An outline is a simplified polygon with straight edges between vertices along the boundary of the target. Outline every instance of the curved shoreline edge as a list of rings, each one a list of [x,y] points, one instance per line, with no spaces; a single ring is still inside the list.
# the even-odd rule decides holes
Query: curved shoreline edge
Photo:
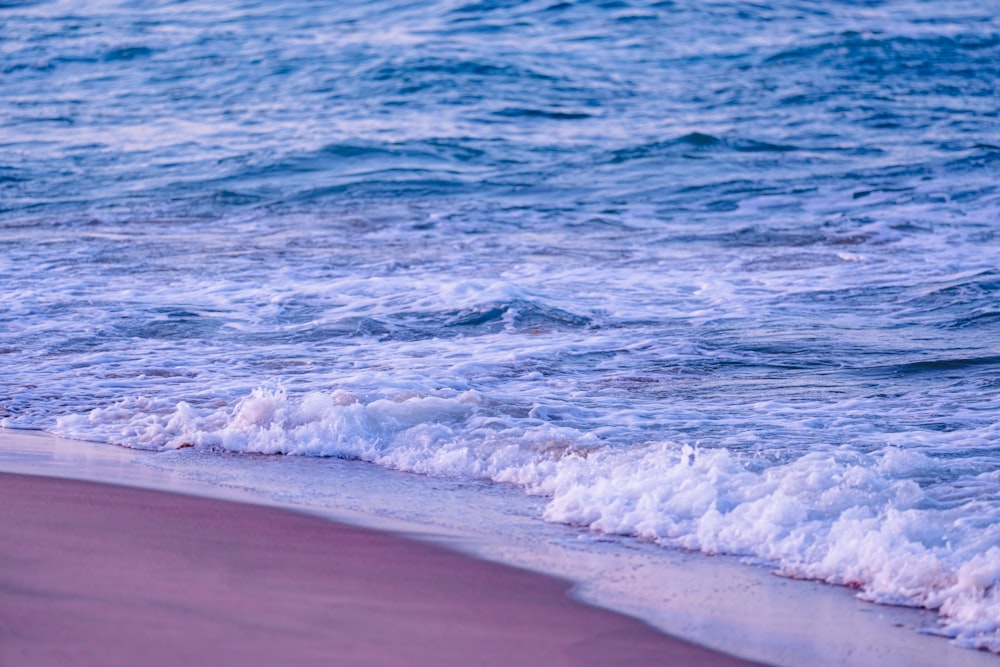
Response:
[[[0,542],[0,662],[6,665],[158,664],[329,665],[673,665],[734,667],[758,664],[727,656],[662,634],[635,619],[570,600],[568,582],[468,557],[428,544],[287,510],[90,482],[0,472],[0,521],[6,538]]]
[[[468,483],[414,476],[352,461],[262,457],[221,457],[189,450],[159,453],[66,439],[39,431],[0,429],[0,471],[99,482],[281,508],[335,522],[427,541],[469,558],[507,565],[574,583],[571,598],[638,619],[663,632],[720,651],[769,664],[872,667],[927,667],[943,664],[966,667],[995,667],[997,656],[954,647],[945,640],[918,632],[936,621],[932,612],[875,605],[857,600],[851,591],[818,583],[774,577],[768,568],[746,565],[737,558],[677,552],[630,540],[620,540],[549,524],[519,523],[530,529],[493,535],[493,523],[510,521],[507,505],[489,506],[503,488],[469,489]],[[279,473],[281,489],[320,483],[336,489],[334,500],[317,505],[273,495],[267,470]],[[522,494],[511,492],[510,498],[530,501]],[[457,510],[463,522],[453,522]],[[481,525],[491,527],[484,536]]]

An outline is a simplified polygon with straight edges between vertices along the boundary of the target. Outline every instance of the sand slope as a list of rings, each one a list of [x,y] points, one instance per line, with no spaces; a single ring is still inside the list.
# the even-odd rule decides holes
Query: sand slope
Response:
[[[5,667],[63,665],[438,665],[558,666],[563,665],[751,665],[663,635],[638,621],[571,601],[563,581],[462,556],[432,545],[278,509],[92,483],[0,473],[0,663]]]

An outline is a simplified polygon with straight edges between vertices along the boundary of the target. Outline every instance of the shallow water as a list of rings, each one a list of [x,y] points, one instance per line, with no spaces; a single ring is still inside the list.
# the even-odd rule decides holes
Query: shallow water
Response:
[[[0,416],[3,424],[130,446],[357,458],[428,475],[510,482],[545,498],[545,519],[712,553],[734,553],[772,562],[786,574],[855,586],[866,599],[939,609],[943,631],[963,645],[1000,651],[1000,426],[1000,298],[998,80],[1000,22],[987,4],[968,2],[574,2],[425,2],[147,3],[8,2],[0,5],[0,285]]]

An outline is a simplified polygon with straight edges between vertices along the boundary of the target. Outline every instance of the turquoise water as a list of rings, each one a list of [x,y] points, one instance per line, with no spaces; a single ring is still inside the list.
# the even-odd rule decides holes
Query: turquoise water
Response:
[[[1000,650],[1000,477],[1000,245],[998,239],[1000,20],[990,3],[960,2],[428,2],[154,3],[0,2],[0,418],[3,424],[130,446],[357,458],[429,475],[508,482],[546,498],[545,519],[712,553],[739,553],[775,564],[786,574],[857,586],[869,600],[938,608],[945,633],[964,645]]]

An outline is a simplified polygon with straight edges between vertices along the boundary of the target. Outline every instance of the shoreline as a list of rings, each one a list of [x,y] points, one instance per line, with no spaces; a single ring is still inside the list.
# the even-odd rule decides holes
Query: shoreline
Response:
[[[691,665],[701,667],[749,667],[754,664],[664,635],[638,620],[570,600],[568,582],[464,556],[430,544],[282,509],[91,482],[0,472],[0,501],[5,538],[0,544],[0,629],[0,662],[6,665],[119,664],[239,664],[466,665]]]
[[[40,432],[0,429],[0,471],[88,480],[289,509],[339,522],[419,539],[474,558],[524,569],[574,583],[570,596],[586,603],[639,619],[662,632],[725,653],[773,665],[908,667],[948,664],[957,667],[996,667],[997,656],[955,647],[942,638],[920,632],[936,621],[933,612],[876,605],[858,600],[849,589],[773,576],[768,568],[745,564],[739,558],[673,551],[625,538],[595,534],[536,520],[532,511],[541,501],[504,486],[428,478],[352,461],[303,457],[229,456],[188,450],[151,452],[65,439]],[[286,494],[289,487],[308,489],[307,497]]]

